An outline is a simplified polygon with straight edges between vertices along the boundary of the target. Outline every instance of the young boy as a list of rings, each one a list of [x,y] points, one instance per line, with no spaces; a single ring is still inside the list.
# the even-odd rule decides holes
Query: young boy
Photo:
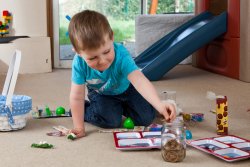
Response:
[[[74,51],[77,53],[73,60],[72,69],[72,82],[70,96],[70,104],[74,128],[70,132],[75,133],[78,138],[85,136],[85,132],[84,121],[88,122],[103,128],[117,128],[121,126],[122,122],[122,116],[131,117],[135,125],[142,126],[146,126],[150,125],[155,117],[155,109],[166,118],[164,119],[171,121],[175,119],[176,115],[175,107],[171,104],[161,102],[154,87],[142,73],[138,68],[128,52],[123,46],[115,43],[114,42],[113,32],[105,16],[95,11],[86,10],[75,15],[71,20],[69,26],[69,36],[73,46]],[[89,102],[85,100],[85,84],[87,86]]]

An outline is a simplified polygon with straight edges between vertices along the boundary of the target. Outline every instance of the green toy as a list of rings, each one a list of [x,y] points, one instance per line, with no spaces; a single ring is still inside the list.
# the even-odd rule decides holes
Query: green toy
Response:
[[[73,133],[71,133],[67,135],[67,139],[74,140],[78,137]]]
[[[65,108],[61,107],[63,106],[58,106],[60,107],[57,107],[56,111],[56,115],[64,115],[65,113]]]
[[[46,115],[49,116],[53,115],[52,114],[52,113],[49,107],[47,106],[46,105],[45,112],[46,110]]]
[[[53,145],[46,142],[40,142],[39,144],[35,143],[32,144],[31,147],[37,148],[50,149],[54,147]]]
[[[123,125],[124,128],[130,129],[134,129],[134,124],[131,118],[129,117],[127,117],[124,122]]]
[[[44,107],[38,107],[38,106],[34,109],[36,110],[32,110],[32,117],[36,119],[47,118],[54,118],[67,117],[71,117],[71,115],[70,111],[66,111],[64,107],[60,106],[55,109],[57,110],[51,110],[47,105],[43,108]]]

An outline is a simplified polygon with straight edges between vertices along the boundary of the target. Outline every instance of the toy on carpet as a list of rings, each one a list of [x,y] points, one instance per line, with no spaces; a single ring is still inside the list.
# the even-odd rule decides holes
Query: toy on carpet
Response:
[[[221,98],[217,98],[216,101],[217,105],[216,110],[217,126],[217,134],[220,135],[227,135],[228,133],[228,108],[227,97],[225,96]]]
[[[77,139],[77,137],[74,133],[70,133],[67,135],[67,139],[73,140]]]
[[[70,130],[63,126],[53,126],[53,129],[57,130],[57,132],[53,132],[47,133],[47,135],[52,136],[56,136],[60,137],[63,136],[67,136],[67,139],[73,140],[77,139],[77,136],[73,133],[70,132]]]
[[[45,133],[49,136],[54,136],[59,137],[64,136],[66,135],[59,131],[54,131],[52,132]]]
[[[48,106],[44,106],[46,107],[44,108],[35,107],[35,110],[32,111],[32,117],[36,119],[46,118],[50,118],[67,117],[71,117],[71,116],[70,112],[67,112],[64,107],[61,106],[57,107],[55,111],[50,109]]]
[[[227,135],[228,133],[228,107],[227,96],[217,95],[213,92],[209,91],[207,93],[207,98],[210,100],[216,100],[216,116],[217,134],[220,135]]]
[[[160,132],[162,131],[162,127],[164,127],[160,124],[153,123],[147,127],[143,126],[134,126],[134,128],[123,128],[107,129],[98,129],[98,132],[101,133],[108,133],[125,132]],[[186,129],[185,128],[186,139],[192,139],[192,132],[185,127]],[[175,118],[183,121],[183,118],[179,116],[179,117]],[[129,119],[128,121],[130,124],[131,119]]]
[[[10,25],[12,18],[11,13],[9,11],[5,10],[2,12],[2,15],[3,21],[0,21],[0,33],[1,37],[2,37],[7,34],[9,34]]]
[[[186,126],[196,126],[194,125],[198,122],[202,122],[204,119],[204,114],[202,113],[183,113],[180,115],[182,115],[184,122]]]
[[[124,122],[123,125],[124,128],[129,129],[133,129],[134,128],[134,124],[133,120],[129,117],[127,117]]]
[[[187,144],[197,149],[202,151],[213,155],[228,162],[238,161],[241,160],[250,158],[249,150],[250,150],[249,144],[250,142],[248,139],[245,139],[238,136],[232,135],[222,135],[224,136],[208,137],[202,138],[189,141]]]
[[[132,128],[124,128],[126,127],[122,128],[106,129],[98,129],[98,132],[103,133],[107,133],[122,132],[142,132],[157,131],[161,131],[162,127],[162,125],[154,123],[153,123],[147,127],[143,126],[135,126]],[[128,120],[130,124],[130,122],[132,120]],[[126,126],[130,127],[127,125],[126,125]],[[133,126],[131,125],[130,125],[131,127]]]
[[[192,132],[190,130],[186,129],[185,131],[186,139],[188,140],[192,139]]]
[[[114,138],[114,142],[116,147],[116,149],[123,150],[141,150],[156,149],[160,149],[161,147],[161,132],[114,132],[113,134]]]
[[[48,143],[45,141],[41,141],[37,144],[38,143],[34,143],[30,146],[34,148],[38,148],[49,149],[54,148],[54,146],[53,145]]]
[[[64,108],[60,106],[56,108],[56,115],[65,115],[66,111],[65,113],[65,108]]]

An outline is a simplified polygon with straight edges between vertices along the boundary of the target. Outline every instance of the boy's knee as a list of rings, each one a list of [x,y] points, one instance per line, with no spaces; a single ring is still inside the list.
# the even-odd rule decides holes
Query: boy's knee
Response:
[[[155,110],[151,110],[153,111],[149,112],[145,115],[144,116],[142,120],[140,121],[138,125],[141,126],[150,126],[148,125],[152,124],[153,120],[154,121],[156,113],[155,114]]]
[[[154,120],[155,116],[151,115],[153,116],[147,117],[147,119],[143,120],[143,125],[141,126],[149,126],[151,123],[152,125],[152,123]]]
[[[120,128],[121,126],[121,120],[120,122],[116,121],[116,123],[115,121],[112,128]]]
[[[121,126],[122,121],[120,120],[114,120],[104,123],[103,128],[120,128]]]

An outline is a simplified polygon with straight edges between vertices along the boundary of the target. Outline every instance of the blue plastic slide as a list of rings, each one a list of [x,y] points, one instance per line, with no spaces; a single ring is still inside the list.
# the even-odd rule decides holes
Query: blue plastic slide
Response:
[[[217,16],[215,16],[209,12],[205,12],[200,14],[171,32],[162,38],[147,49],[134,59],[136,63],[142,70],[142,71],[149,80],[159,80],[163,75],[174,67],[197,50],[206,44],[227,31],[227,13],[225,12]]]

